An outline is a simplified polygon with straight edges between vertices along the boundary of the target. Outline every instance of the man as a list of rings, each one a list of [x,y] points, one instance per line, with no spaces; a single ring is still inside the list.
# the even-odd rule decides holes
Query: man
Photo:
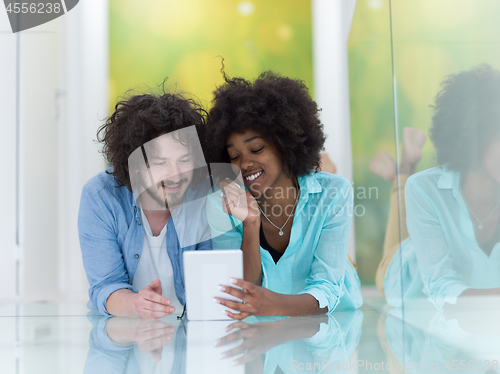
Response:
[[[114,112],[98,132],[98,139],[103,145],[103,152],[112,167],[90,179],[83,188],[78,221],[79,234],[83,260],[89,284],[89,307],[95,307],[104,315],[127,316],[137,316],[157,319],[175,313],[181,313],[185,303],[182,252],[188,250],[211,249],[211,240],[204,210],[208,186],[208,173],[198,137],[203,135],[204,127],[203,111],[193,102],[178,95],[166,94],[160,96],[148,95],[133,96],[117,104]]]

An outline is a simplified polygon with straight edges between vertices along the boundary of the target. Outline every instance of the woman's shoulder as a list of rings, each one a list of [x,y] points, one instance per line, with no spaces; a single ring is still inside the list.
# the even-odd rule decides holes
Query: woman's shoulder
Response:
[[[301,193],[307,193],[309,196],[309,201],[319,203],[320,200],[322,205],[330,205],[339,203],[339,201],[347,201],[352,200],[353,190],[351,183],[348,179],[337,175],[323,172],[315,172],[313,171],[303,178],[299,178],[299,184],[301,188]]]
[[[448,168],[448,167],[444,165],[442,166],[434,167],[414,174],[409,177],[406,184],[406,187],[414,188],[415,187],[425,190],[434,190],[444,188],[452,188],[456,184],[459,177],[459,173]]]
[[[320,171],[314,171],[314,170],[307,174],[304,178],[306,182],[309,186],[313,185],[317,183],[323,188],[334,188],[332,187],[341,188],[347,188],[351,187],[351,182],[347,179],[336,174],[329,173]]]

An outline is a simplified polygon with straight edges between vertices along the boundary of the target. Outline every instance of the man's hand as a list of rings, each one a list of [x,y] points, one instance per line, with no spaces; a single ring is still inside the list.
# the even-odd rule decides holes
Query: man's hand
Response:
[[[144,320],[137,318],[133,318],[113,317],[108,320],[106,324],[106,332],[109,338],[121,346],[128,346],[136,343],[139,350],[149,353],[156,362],[160,361],[163,347],[171,341],[171,335],[175,333],[175,327],[162,321],[154,320]]]
[[[139,316],[144,319],[158,319],[172,314],[175,310],[174,306],[170,306],[171,301],[168,299],[162,296],[161,282],[157,279],[156,279],[147,286],[140,290],[135,299],[134,302],[136,310]]]
[[[143,321],[137,328],[135,332],[135,340],[139,350],[149,353],[156,362],[161,361],[162,355],[161,355],[163,348],[171,339],[170,335],[175,333],[175,329],[172,325],[159,321]]]

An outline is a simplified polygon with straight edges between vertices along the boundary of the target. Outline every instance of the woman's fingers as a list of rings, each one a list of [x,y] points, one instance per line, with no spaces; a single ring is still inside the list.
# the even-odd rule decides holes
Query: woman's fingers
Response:
[[[245,198],[245,191],[240,188],[237,188],[231,185],[222,189],[223,194],[223,198],[225,205],[229,205],[233,204],[234,207],[238,207],[246,203]]]
[[[239,354],[248,350],[249,349],[248,344],[244,344],[246,343],[245,340],[242,344],[236,347],[222,353],[220,357],[223,358],[228,358]]]
[[[245,292],[242,290],[238,289],[228,286],[222,286],[222,285],[218,288],[223,292],[224,292],[241,300],[245,302],[249,302],[250,300],[249,294]]]
[[[217,340],[215,343],[216,346],[221,346],[226,344],[232,341],[244,338],[247,338],[254,335],[255,332],[249,329],[244,329],[246,330],[239,330],[230,334],[227,335]]]
[[[245,304],[240,302],[236,302],[216,297],[215,300],[220,304],[237,311],[243,312],[252,313],[254,308],[249,303]]]
[[[252,314],[245,312],[237,313],[233,313],[227,310],[224,312],[231,318],[238,320],[242,320],[246,318]]]
[[[248,293],[252,293],[251,294],[256,292],[258,288],[259,287],[250,282],[237,278],[231,278],[231,283],[242,288],[244,290],[248,291]],[[233,288],[232,288],[233,290],[235,289]]]
[[[238,321],[233,323],[232,323],[229,325],[227,327],[225,331],[226,332],[228,332],[236,328],[242,329],[246,329],[250,327],[250,325],[244,322]]]
[[[233,361],[233,365],[237,366],[238,365],[244,364],[253,360],[261,353],[259,352],[251,350],[249,350],[251,351],[241,357]]]

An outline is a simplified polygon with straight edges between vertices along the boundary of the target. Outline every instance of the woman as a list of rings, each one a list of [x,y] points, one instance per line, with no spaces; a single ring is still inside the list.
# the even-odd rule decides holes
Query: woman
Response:
[[[402,291],[405,302],[426,298],[438,308],[453,304],[467,303],[467,296],[480,295],[500,295],[500,219],[500,100],[500,73],[485,64],[472,70],[449,76],[442,84],[442,89],[437,95],[430,136],[436,148],[439,166],[413,175],[406,181],[405,194],[406,220],[402,222],[402,232],[407,227],[409,237],[393,252],[388,252],[379,268],[379,274],[388,303],[400,307]]]
[[[362,305],[359,279],[347,256],[348,242],[352,216],[352,188],[348,181],[335,175],[314,171],[319,168],[320,155],[325,139],[316,104],[309,96],[307,88],[302,82],[265,72],[253,83],[240,78],[229,79],[215,91],[214,107],[209,111],[207,148],[209,152],[208,159],[211,163],[230,163],[241,170],[245,189],[234,183],[222,182],[221,187],[225,196],[208,208],[209,221],[215,234],[222,232],[217,215],[222,209],[242,223],[229,232],[213,238],[214,249],[242,248],[244,261],[244,280],[235,280],[235,285],[244,289],[222,286],[223,291],[244,301],[239,303],[219,298],[214,300],[240,313],[226,312],[231,318],[242,319],[250,315],[280,315],[289,316],[321,314],[338,309],[353,309]]]

